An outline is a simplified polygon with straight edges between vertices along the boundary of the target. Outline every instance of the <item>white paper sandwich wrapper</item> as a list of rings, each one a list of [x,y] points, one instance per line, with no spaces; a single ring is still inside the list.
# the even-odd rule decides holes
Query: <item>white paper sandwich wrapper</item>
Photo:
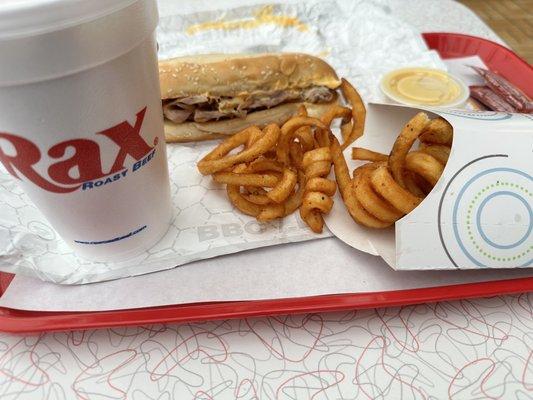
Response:
[[[382,257],[390,266],[397,270],[508,268],[533,267],[533,161],[533,118],[527,115],[490,112],[432,110],[451,122],[454,129],[454,139],[449,160],[436,186],[417,208],[397,222],[394,227],[383,230],[362,227],[352,220],[345,207],[336,207],[326,219],[327,225],[336,236],[354,248]],[[421,110],[414,108],[391,105],[369,104],[364,136],[356,142],[357,146],[388,154],[398,134],[407,121]],[[345,157],[351,170],[363,162],[351,160],[351,147],[345,150]],[[334,201],[343,202],[338,193]],[[438,116],[428,111],[432,117]]]
[[[379,81],[382,75],[392,69],[415,65],[447,69],[436,52],[427,48],[420,34],[409,25],[394,17],[382,6],[372,1],[346,1],[349,12],[333,0],[292,1],[282,4],[276,2],[228,8],[222,3],[218,8],[215,1],[206,12],[169,15],[161,17],[158,29],[159,58],[165,59],[187,55],[217,52],[223,53],[303,52],[323,58],[334,67],[338,75],[349,79],[366,101],[382,102],[386,99],[379,89]],[[186,4],[185,8],[195,7],[195,4]]]
[[[28,275],[52,282],[65,284],[86,283],[142,274],[171,268],[193,261],[265,246],[315,239],[330,236],[326,229],[323,235],[313,234],[301,221],[297,213],[283,220],[259,225],[254,219],[233,210],[221,186],[213,184],[210,177],[201,177],[196,168],[196,162],[216,144],[211,142],[186,145],[167,145],[173,201],[176,216],[168,232],[159,243],[138,257],[119,263],[100,263],[90,262],[78,257],[69,249],[19,187],[15,179],[0,165],[0,270],[20,274]],[[383,9],[368,2],[363,2],[349,15],[345,15],[335,1],[310,1],[287,4],[268,4],[163,16],[157,31],[160,58],[199,53],[300,51],[323,57],[343,76],[351,80],[367,101],[383,101],[378,84],[381,75],[391,69],[411,65],[446,68],[435,53],[426,48],[419,34],[408,25],[385,13]],[[223,21],[223,25],[212,24]]]
[[[321,235],[316,235],[309,231],[296,213],[282,220],[260,225],[252,218],[233,210],[222,185],[213,183],[211,177],[201,177],[196,168],[196,161],[212,147],[212,142],[191,145],[169,146],[168,151],[172,195],[175,217],[168,232],[155,246],[139,256],[122,262],[93,262],[82,259],[70,250],[18,186],[12,177],[0,169],[0,216],[1,270],[20,273],[63,284],[94,282],[141,274],[170,268],[193,261],[260,247],[331,236],[327,230]]]

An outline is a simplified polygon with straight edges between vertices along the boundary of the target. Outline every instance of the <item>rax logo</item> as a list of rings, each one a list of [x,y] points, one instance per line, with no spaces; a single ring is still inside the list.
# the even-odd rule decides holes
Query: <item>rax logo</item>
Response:
[[[47,154],[51,161],[64,157],[68,148],[72,148],[74,152],[71,158],[50,163],[47,170],[50,180],[38,173],[34,167],[42,158],[41,150],[30,140],[10,133],[0,132],[0,160],[10,174],[19,179],[21,175],[45,190],[56,193],[68,193],[77,190],[83,182],[98,179],[116,173],[124,168],[125,157],[129,155],[136,160],[140,160],[149,153],[152,149],[140,135],[141,128],[146,111],[146,107],[136,114],[136,120],[133,127],[126,120],[108,129],[95,133],[107,137],[110,141],[109,145],[119,147],[112,166],[110,170],[105,173],[102,169],[100,146],[97,142],[87,139],[72,139],[55,144],[48,149]],[[15,155],[8,155],[2,149],[2,139],[7,141],[14,147]],[[79,177],[74,178],[69,175],[69,171],[75,167],[79,170]]]

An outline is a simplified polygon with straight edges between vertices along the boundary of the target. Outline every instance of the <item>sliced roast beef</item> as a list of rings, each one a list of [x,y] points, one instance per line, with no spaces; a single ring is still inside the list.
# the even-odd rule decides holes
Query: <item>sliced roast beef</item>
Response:
[[[241,118],[246,116],[247,111],[250,107],[250,98],[242,96],[241,97],[225,98],[221,98],[218,103],[218,111],[233,116]]]
[[[176,100],[183,104],[188,105],[194,105],[198,104],[207,103],[211,100],[211,101],[214,99],[209,99],[207,95],[194,95],[192,96],[184,97]]]
[[[328,102],[332,100],[333,96],[333,92],[329,88],[322,86],[315,86],[304,90],[302,93],[302,100],[307,102],[314,103],[319,103]]]
[[[182,123],[188,120],[191,115],[193,114],[193,110],[185,110],[177,108],[168,108],[164,109],[164,116],[168,119],[176,123]]]
[[[189,119],[192,115],[194,111],[194,106],[184,105],[177,100],[166,102],[163,103],[163,113],[166,118],[176,123],[180,123],[184,122]]]
[[[282,90],[267,92],[257,92],[247,95],[243,95],[229,98],[209,97],[206,95],[197,95],[184,97],[164,102],[163,107],[164,114],[166,118],[176,123],[181,123],[186,121],[203,122],[214,121],[224,118],[242,118],[246,116],[248,112],[277,106],[283,103],[302,101],[313,103],[320,103],[332,101],[334,95],[334,91],[324,86],[315,86],[301,90]]]
[[[231,114],[218,111],[219,110],[210,111],[212,110],[205,110],[197,109],[194,113],[194,121],[197,122],[205,122],[219,119],[231,115]]]
[[[263,108],[271,108],[276,106],[284,102],[297,99],[300,97],[298,91],[275,91],[273,92],[267,92],[258,94],[252,97],[252,100],[249,109]]]

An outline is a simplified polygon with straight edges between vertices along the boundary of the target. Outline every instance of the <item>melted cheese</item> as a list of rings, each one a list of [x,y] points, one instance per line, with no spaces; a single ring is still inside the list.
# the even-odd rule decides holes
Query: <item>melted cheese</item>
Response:
[[[221,20],[210,21],[189,26],[186,30],[187,34],[192,35],[202,31],[215,30],[224,30],[251,29],[256,28],[262,25],[276,25],[285,28],[293,27],[300,31],[307,31],[308,29],[307,25],[301,22],[298,18],[284,15],[273,15],[273,5],[268,5],[257,11],[252,19],[227,21]]]

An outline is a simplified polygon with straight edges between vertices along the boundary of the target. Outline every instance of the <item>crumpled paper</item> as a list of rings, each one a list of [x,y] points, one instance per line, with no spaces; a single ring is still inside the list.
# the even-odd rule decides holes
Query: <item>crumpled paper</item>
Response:
[[[435,51],[428,50],[420,34],[403,22],[388,14],[384,8],[369,1],[354,1],[349,13],[334,1],[308,1],[289,4],[268,4],[252,6],[245,6],[227,10],[216,10],[184,15],[175,15],[161,18],[157,33],[160,59],[165,59],[185,55],[217,52],[224,53],[299,52],[309,53],[323,58],[335,68],[339,76],[348,78],[367,102],[381,102],[386,100],[379,88],[379,80],[383,74],[393,69],[410,65],[446,68]]]
[[[0,165],[0,270],[20,274],[25,274],[56,283],[73,284],[94,282],[147,273],[167,269],[193,261],[265,246],[315,239],[330,236],[329,232],[319,235],[311,233],[296,213],[281,221],[259,224],[252,218],[235,211],[226,198],[224,188],[213,183],[210,177],[203,177],[197,172],[196,161],[212,147],[214,143],[198,143],[186,145],[168,145],[168,153],[172,190],[176,216],[169,230],[160,242],[138,257],[118,263],[96,263],[77,257],[61,239],[4,168]],[[270,4],[163,17],[157,30],[160,58],[199,53],[220,53],[297,51],[310,53],[324,58],[337,70],[338,74],[351,80],[366,101],[384,101],[378,87],[378,81],[382,74],[391,69],[409,65],[444,67],[436,54],[427,50],[418,33],[369,2],[363,2],[347,16],[334,1],[312,1],[289,4]]]

